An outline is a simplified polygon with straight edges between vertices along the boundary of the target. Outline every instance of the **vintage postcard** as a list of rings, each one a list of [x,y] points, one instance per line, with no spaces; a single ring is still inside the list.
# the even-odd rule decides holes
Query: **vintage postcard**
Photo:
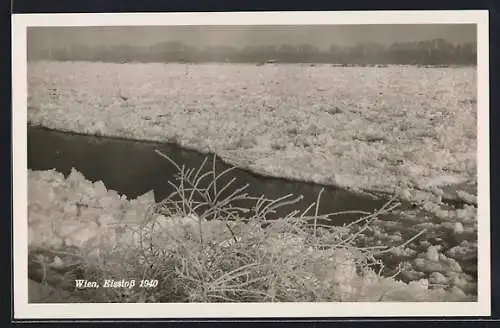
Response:
[[[369,11],[365,12],[318,12],[59,14],[13,15],[14,310],[16,319],[131,318],[490,316],[489,112],[488,11]]]

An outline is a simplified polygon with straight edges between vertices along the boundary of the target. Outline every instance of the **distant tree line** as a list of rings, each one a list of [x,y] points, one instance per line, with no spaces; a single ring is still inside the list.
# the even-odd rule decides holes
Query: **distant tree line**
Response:
[[[310,45],[253,46],[240,49],[228,46],[214,46],[201,49],[176,41],[172,41],[153,45],[148,47],[134,47],[125,45],[101,47],[76,46],[63,49],[46,49],[34,51],[28,50],[28,60],[82,61],[123,62],[190,62],[194,63],[207,62],[258,63],[274,62],[291,63],[319,63],[364,65],[389,64],[430,65],[476,65],[476,43],[470,43],[454,45],[443,39],[436,39],[425,41],[416,42],[394,43],[388,47],[375,43],[360,43],[354,46],[344,47],[333,45],[327,50],[321,50]]]

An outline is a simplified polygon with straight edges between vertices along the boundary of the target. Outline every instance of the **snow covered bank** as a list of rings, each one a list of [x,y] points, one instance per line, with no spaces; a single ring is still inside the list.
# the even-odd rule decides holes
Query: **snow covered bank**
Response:
[[[402,200],[438,202],[443,198],[459,198],[470,203],[476,202],[474,192],[476,184],[476,68],[422,68],[407,66],[394,66],[385,68],[335,67],[328,65],[263,65],[208,64],[198,65],[168,64],[122,64],[75,62],[34,62],[28,64],[28,119],[30,123],[61,130],[138,139],[175,142],[185,147],[207,152],[215,152],[229,163],[261,174],[302,180],[360,190],[396,193]]]
[[[366,266],[359,275],[360,264],[365,256],[354,248],[342,248],[334,247],[317,249],[314,245],[328,243],[339,244],[324,228],[312,244],[310,236],[287,231],[287,221],[277,220],[271,227],[263,229],[259,224],[234,222],[232,229],[228,231],[225,221],[198,221],[192,217],[168,217],[150,212],[155,200],[151,192],[130,201],[109,189],[100,181],[92,183],[74,169],[66,179],[61,173],[53,171],[29,171],[28,178],[28,210],[30,275],[71,291],[74,287],[74,279],[100,279],[101,275],[118,279],[147,276],[151,279],[159,278],[160,284],[158,289],[132,293],[119,290],[105,291],[114,294],[100,294],[93,291],[92,297],[102,297],[99,301],[171,301],[175,297],[183,301],[230,301],[236,299],[272,301],[468,301],[474,300],[474,281],[464,274],[459,264],[442,253],[440,247],[429,246],[423,254],[405,254],[414,259],[415,269],[402,268],[405,274],[412,277],[408,283],[380,276]],[[466,241],[462,246],[449,251],[448,256],[464,257],[474,245]],[[207,281],[192,275],[209,270],[212,280]],[[235,288],[241,289],[239,295],[230,291]],[[288,225],[296,230],[298,221]],[[428,279],[424,278],[422,271],[430,274]],[[250,275],[244,282],[243,273]]]

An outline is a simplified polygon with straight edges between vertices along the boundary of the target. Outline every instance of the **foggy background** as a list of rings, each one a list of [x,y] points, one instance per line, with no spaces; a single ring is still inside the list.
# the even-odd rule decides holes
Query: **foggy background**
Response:
[[[271,60],[281,62],[301,62],[371,64],[453,64],[474,65],[476,60],[476,24],[424,24],[386,25],[344,25],[246,26],[123,26],[101,27],[28,27],[28,60],[80,60],[122,62],[136,61],[145,62],[262,62]]]

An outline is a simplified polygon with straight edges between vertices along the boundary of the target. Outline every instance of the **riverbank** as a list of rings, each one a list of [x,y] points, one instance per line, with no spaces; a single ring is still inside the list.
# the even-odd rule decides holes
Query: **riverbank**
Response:
[[[32,124],[68,131],[127,138],[173,142],[185,147],[204,152],[214,152],[227,162],[259,174],[313,182],[361,191],[377,191],[389,193],[407,201],[439,203],[442,198],[456,199],[473,204],[477,203],[476,130],[476,68],[420,68],[408,66],[392,66],[385,68],[342,67],[298,65],[243,65],[123,64],[72,62],[33,62],[28,65],[28,121]]]
[[[359,248],[353,242],[364,235],[359,229],[373,224],[377,216],[368,215],[350,228],[313,226],[304,221],[305,216],[289,216],[264,228],[259,224],[264,222],[257,213],[252,220],[245,222],[238,220],[225,221],[221,215],[212,221],[179,212],[169,214],[159,211],[152,192],[131,200],[106,187],[101,181],[91,182],[74,169],[67,178],[55,171],[30,171],[28,175],[29,276],[32,280],[59,288],[45,302],[76,302],[81,301],[104,302],[154,302],[329,301],[472,301],[477,298],[471,291],[469,281],[458,263],[432,247],[415,257],[415,263],[434,271],[429,279],[416,278],[406,283],[397,278],[379,275],[372,267],[370,256],[377,252],[377,246]],[[101,288],[105,279],[137,281],[137,288]],[[100,287],[75,290],[75,279],[85,280]],[[155,282],[156,286],[148,288],[139,288],[139,282],[145,279]],[[160,204],[165,209],[175,201]],[[184,205],[190,206],[185,198]]]

